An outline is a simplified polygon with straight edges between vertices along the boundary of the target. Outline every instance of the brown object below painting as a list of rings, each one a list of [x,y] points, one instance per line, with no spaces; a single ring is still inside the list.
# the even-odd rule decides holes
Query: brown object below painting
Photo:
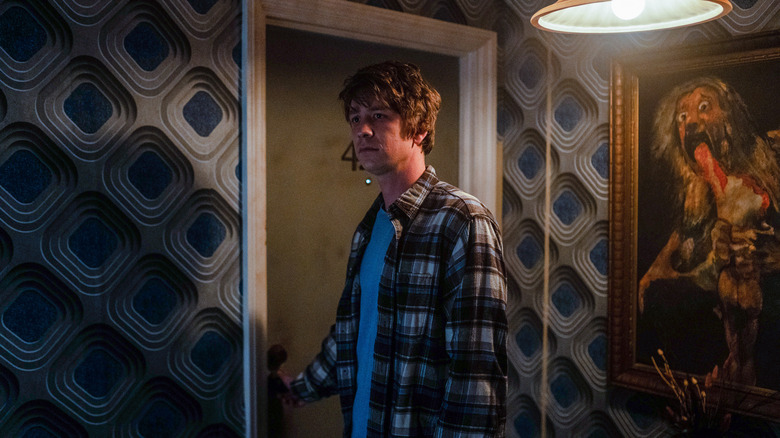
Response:
[[[669,394],[652,365],[652,359],[661,348],[678,376],[704,376],[718,367],[726,405],[734,411],[776,418],[780,413],[780,263],[780,73],[780,33],[771,33],[710,45],[632,55],[614,59],[612,71],[611,124],[609,333],[610,337],[610,382],[655,393]]]

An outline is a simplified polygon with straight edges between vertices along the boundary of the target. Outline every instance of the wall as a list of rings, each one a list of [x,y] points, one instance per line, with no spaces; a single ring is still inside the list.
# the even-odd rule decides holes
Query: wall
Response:
[[[0,281],[0,436],[19,436],[22,432],[66,436],[235,436],[241,431],[238,145],[239,4],[238,0],[94,1],[4,0],[0,5]],[[780,28],[780,4],[772,1],[735,0],[732,15],[718,22],[681,30],[606,37],[575,37],[541,33],[529,25],[531,15],[552,0],[366,0],[368,4],[493,30],[499,34],[499,138],[504,142],[504,231],[510,279],[510,436],[536,436],[540,428],[541,226],[544,135],[545,52],[552,50],[554,102],[553,200],[558,202],[558,219],[571,224],[554,228],[553,291],[559,291],[560,304],[552,312],[551,412],[546,420],[557,436],[655,436],[664,426],[647,408],[645,395],[606,387],[608,60],[613,53],[723,39]]]
[[[0,6],[0,256],[0,436],[108,437],[241,436],[244,426],[242,406],[239,177],[239,128],[240,4],[239,0],[91,1],[4,0]]]
[[[363,66],[389,59],[396,59],[415,63],[442,95],[443,106],[438,120],[434,148],[425,161],[433,165],[441,178],[457,183],[459,98],[458,93],[458,59],[330,36],[267,26],[267,115],[268,259],[268,345],[279,343],[285,346],[290,356],[283,369],[292,375],[302,371],[320,349],[321,342],[335,320],[336,307],[342,291],[352,233],[378,194],[377,182],[366,186],[365,179],[370,175],[340,159],[350,141],[349,131],[338,96],[345,78]],[[343,427],[337,396],[286,413],[288,437],[339,436]]]
[[[529,24],[532,15],[553,0],[371,0],[364,3],[493,30],[499,35],[498,135],[504,145],[503,227],[506,259],[510,278],[509,314],[511,330],[508,347],[511,362],[508,431],[510,437],[537,437],[541,430],[541,391],[550,394],[547,421],[548,436],[659,436],[666,427],[655,409],[658,401],[644,394],[607,386],[607,318],[609,125],[609,58],[622,52],[701,43],[780,28],[780,3],[771,1],[735,0],[733,13],[720,21],[684,29],[611,36],[573,36],[541,32]],[[549,386],[541,389],[543,305],[542,298],[545,155],[545,99],[548,74],[552,85],[552,233]],[[760,427],[770,436],[774,436],[767,425],[740,424],[744,427]],[[545,67],[548,50],[552,52],[552,72]]]

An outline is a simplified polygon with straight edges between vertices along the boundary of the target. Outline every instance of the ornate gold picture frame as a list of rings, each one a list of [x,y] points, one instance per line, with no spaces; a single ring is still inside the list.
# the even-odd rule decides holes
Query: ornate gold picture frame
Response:
[[[770,418],[780,417],[780,257],[780,132],[780,33],[773,32],[719,43],[640,53],[614,58],[612,65],[610,115],[610,169],[609,379],[612,384],[661,395],[673,394],[652,363],[654,358],[661,365],[659,349],[669,362],[673,375],[680,379],[694,376],[701,380],[718,366],[720,381],[719,399],[732,411]]]

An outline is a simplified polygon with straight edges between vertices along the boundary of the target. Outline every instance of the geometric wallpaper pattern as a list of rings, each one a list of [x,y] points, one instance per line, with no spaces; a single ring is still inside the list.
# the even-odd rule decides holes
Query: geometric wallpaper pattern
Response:
[[[242,434],[239,152],[240,0],[1,0],[0,5],[0,437],[234,437]],[[505,255],[509,275],[510,377],[508,436],[537,437],[543,420],[550,436],[657,436],[665,430],[647,395],[606,386],[607,343],[609,59],[621,51],[717,40],[780,28],[780,3],[771,1],[733,0],[734,12],[716,22],[679,30],[612,36],[575,36],[544,33],[530,26],[530,15],[553,0],[366,0],[358,2],[498,32],[498,136],[504,146],[503,223]],[[548,386],[541,389],[543,307],[542,296],[545,132],[549,121],[552,143],[552,198]],[[546,81],[552,82],[552,121],[545,120]],[[550,394],[546,418],[541,418],[540,393]],[[552,70],[546,71],[549,50]]]
[[[239,181],[240,0],[4,0],[0,2],[0,437],[237,437],[243,434]]]
[[[508,314],[510,330],[508,352],[510,361],[507,432],[509,437],[539,437],[544,420],[548,437],[655,437],[669,432],[657,409],[664,406],[654,396],[607,386],[608,197],[609,171],[609,81],[611,56],[628,51],[722,40],[734,36],[780,29],[780,1],[733,0],[734,11],[718,21],[683,29],[616,35],[568,35],[543,32],[530,25],[532,15],[555,0],[369,0],[362,3],[496,31],[498,38],[498,137],[503,145],[503,220],[504,254],[509,278]],[[542,367],[544,232],[546,97],[548,80],[551,84],[551,166],[550,268],[547,388],[541,388]],[[743,436],[780,436],[780,426],[773,424],[748,425],[751,432]],[[548,394],[546,418],[541,418],[541,392]],[[547,66],[548,51],[551,56],[551,72]]]

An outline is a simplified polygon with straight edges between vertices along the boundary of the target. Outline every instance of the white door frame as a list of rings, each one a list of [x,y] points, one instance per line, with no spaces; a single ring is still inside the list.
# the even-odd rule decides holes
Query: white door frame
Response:
[[[501,220],[501,154],[496,136],[497,40],[495,32],[341,0],[244,0],[242,19],[242,173],[242,267],[244,335],[243,343],[246,438],[262,437],[266,426],[267,254],[266,239],[266,66],[265,53],[267,24],[277,26],[457,57],[459,61],[459,187],[477,197]]]

